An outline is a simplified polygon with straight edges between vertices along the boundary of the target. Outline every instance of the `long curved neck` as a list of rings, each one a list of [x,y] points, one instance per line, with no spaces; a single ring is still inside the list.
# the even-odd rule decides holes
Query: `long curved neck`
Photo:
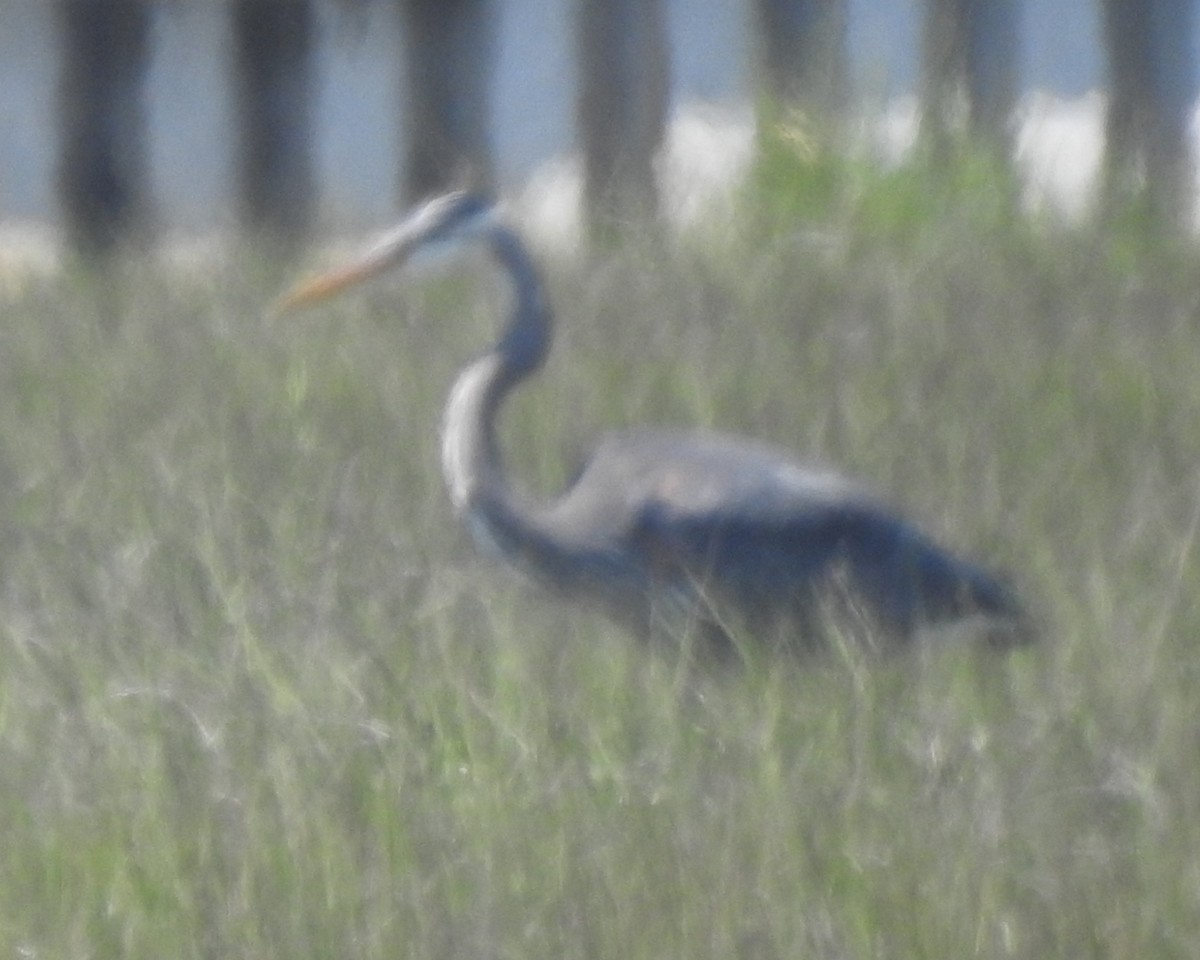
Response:
[[[469,520],[476,532],[507,553],[524,551],[538,536],[531,513],[509,484],[496,437],[496,420],[500,406],[510,391],[539,368],[549,347],[551,322],[533,263],[515,235],[499,227],[489,237],[491,253],[513,282],[514,309],[501,337],[492,350],[466,368],[456,380],[444,411],[442,439],[442,468],[455,509]]]

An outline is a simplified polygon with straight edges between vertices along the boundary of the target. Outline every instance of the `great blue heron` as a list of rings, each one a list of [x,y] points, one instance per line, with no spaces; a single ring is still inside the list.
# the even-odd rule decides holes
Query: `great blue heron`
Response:
[[[923,627],[979,615],[994,627],[986,633],[997,644],[1025,639],[1023,612],[1007,588],[980,569],[946,551],[853,482],[836,473],[802,465],[783,452],[752,441],[711,432],[640,429],[605,437],[573,484],[553,503],[533,503],[509,483],[496,440],[496,415],[510,391],[540,368],[550,344],[551,316],[534,263],[519,237],[492,205],[470,194],[454,193],[426,203],[346,267],[301,284],[282,301],[283,308],[316,302],[368,277],[404,263],[420,250],[472,240],[482,243],[513,284],[516,305],[496,345],[459,373],[444,411],[441,461],[453,504],[478,541],[568,596],[597,598],[616,617],[646,634],[662,625],[694,624],[704,636],[729,650],[729,623],[809,634],[823,598],[835,593],[886,637],[905,640]]]

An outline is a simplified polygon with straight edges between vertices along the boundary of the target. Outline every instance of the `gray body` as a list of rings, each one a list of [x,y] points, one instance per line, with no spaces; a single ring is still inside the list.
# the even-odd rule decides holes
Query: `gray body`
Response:
[[[571,488],[550,504],[500,505],[483,496],[467,505],[466,516],[479,544],[510,559],[546,584],[570,596],[595,600],[640,636],[695,628],[699,639],[721,652],[732,626],[799,649],[811,648],[823,635],[822,616],[850,614],[872,643],[892,644],[908,642],[919,628],[979,615],[1000,620],[990,627],[1015,627],[1022,614],[1008,590],[983,570],[939,547],[912,525],[892,514],[862,488],[839,475],[800,465],[772,448],[726,435],[643,429],[603,439]],[[997,643],[1017,639],[1015,631],[992,629],[987,636]]]

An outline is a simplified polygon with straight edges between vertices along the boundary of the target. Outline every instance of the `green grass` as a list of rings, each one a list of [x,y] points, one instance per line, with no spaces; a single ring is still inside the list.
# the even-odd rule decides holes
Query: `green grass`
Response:
[[[469,279],[377,288],[303,315],[272,319],[263,310],[282,282],[234,257],[210,275],[131,265],[103,283],[72,275],[9,281],[0,333],[0,943],[4,956],[47,958],[711,958],[1190,957],[1200,939],[1200,617],[1196,536],[1200,505],[1200,281],[1186,254],[978,216],[952,193],[927,211],[855,171],[803,227],[757,213],[658,250],[618,251],[588,265],[544,258],[561,330],[546,373],[515,400],[504,425],[512,460],[534,489],[553,490],[602,428],[649,421],[705,424],[760,436],[860,474],[943,539],[1013,574],[1045,627],[1042,646],[1007,658],[964,647],[877,662],[849,652],[818,662],[769,661],[719,675],[689,674],[589,613],[556,604],[475,556],[450,513],[437,470],[436,423],[453,372],[492,336],[494,296]]]

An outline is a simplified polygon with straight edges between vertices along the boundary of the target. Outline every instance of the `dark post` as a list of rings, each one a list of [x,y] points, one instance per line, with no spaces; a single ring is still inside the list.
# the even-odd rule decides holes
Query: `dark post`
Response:
[[[1184,226],[1193,207],[1187,184],[1191,161],[1187,138],[1189,114],[1195,94],[1195,65],[1191,46],[1194,28],[1194,0],[1103,0],[1104,30],[1109,72],[1109,105],[1106,120],[1105,186],[1107,201],[1120,203],[1136,196],[1144,196],[1153,217],[1168,225]]]
[[[798,107],[811,115],[825,119],[835,117],[846,96],[846,37],[847,23],[846,0],[754,0],[763,89],[772,108]]]
[[[654,161],[664,139],[669,101],[669,58],[665,6],[662,0],[581,0],[578,31],[580,70],[578,114],[584,165],[583,205],[590,231],[603,235],[630,225],[651,223],[658,217],[659,203]]]
[[[1016,100],[1020,11],[1019,0],[926,0],[922,54],[922,88],[924,132],[938,154],[945,156],[955,133],[968,130],[995,148],[998,156],[1007,159],[1010,143],[1010,127]]]
[[[62,45],[58,105],[61,141],[58,177],[59,193],[71,241],[83,255],[105,255],[146,226],[148,207],[146,184],[146,139],[142,95],[149,54],[150,13],[144,0],[58,0],[57,17]]]
[[[1019,81],[1018,72],[1020,57],[1020,8],[1018,0],[970,0],[966,40],[967,44],[966,80],[972,130],[1008,154]]]
[[[309,0],[237,0],[231,8],[239,147],[237,172],[239,210],[243,224],[253,231],[285,242],[298,240],[311,224],[315,204],[312,150],[312,61],[315,17]]]
[[[494,190],[494,161],[490,131],[489,82],[493,74],[494,12],[493,0],[401,0],[405,48],[408,113],[405,134],[407,156],[400,187],[406,205],[454,187],[490,193]]]

